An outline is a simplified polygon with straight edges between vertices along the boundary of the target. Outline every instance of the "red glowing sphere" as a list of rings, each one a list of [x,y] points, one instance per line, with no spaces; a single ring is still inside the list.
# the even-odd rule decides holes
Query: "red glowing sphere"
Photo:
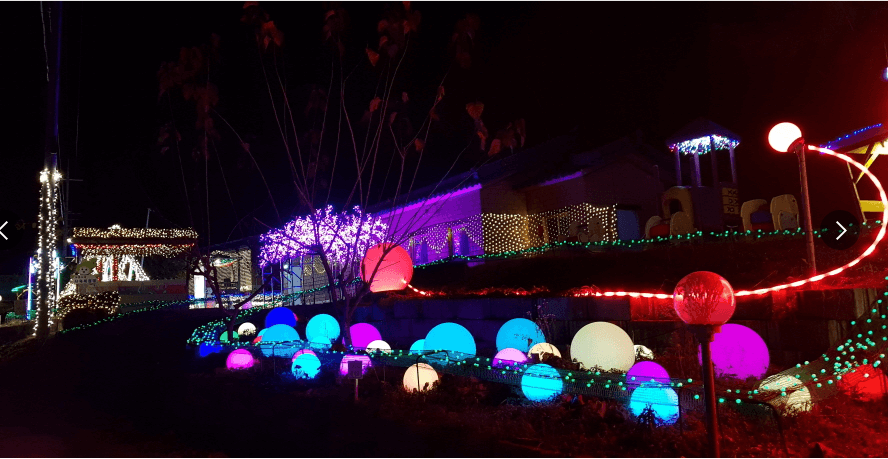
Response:
[[[736,304],[733,289],[727,280],[715,273],[704,271],[698,271],[685,276],[678,284],[674,291],[673,305],[677,314],[685,323],[693,325],[721,325],[727,322],[734,313]]]
[[[367,282],[372,277],[370,288],[371,292],[395,291],[404,289],[413,277],[413,263],[407,251],[399,245],[387,243],[376,245],[368,250],[362,262],[361,273],[362,281]],[[389,252],[384,254],[385,250]]]

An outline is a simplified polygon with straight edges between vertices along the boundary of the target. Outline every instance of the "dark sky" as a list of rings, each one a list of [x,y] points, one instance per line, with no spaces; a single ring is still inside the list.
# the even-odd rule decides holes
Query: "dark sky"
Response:
[[[525,118],[530,146],[577,128],[594,144],[604,144],[640,129],[648,142],[666,151],[663,140],[697,117],[704,116],[738,133],[744,139],[737,151],[742,198],[748,199],[798,191],[796,159],[773,153],[766,145],[767,130],[776,122],[790,120],[801,126],[809,142],[821,143],[858,128],[886,121],[888,83],[881,78],[887,64],[888,6],[882,3],[537,3],[414,3],[423,18],[404,67],[402,87],[416,104],[428,98],[452,62],[448,45],[457,20],[472,12],[481,18],[471,70],[452,69],[445,81],[444,127],[430,136],[427,164],[440,173],[471,134],[464,104],[475,99],[485,103],[484,120],[492,134],[510,120]],[[159,127],[169,120],[170,104],[158,99],[157,71],[162,62],[176,60],[180,47],[200,46],[214,32],[222,37],[221,67],[213,77],[220,89],[219,110],[251,144],[282,213],[292,212],[296,205],[251,33],[240,21],[243,3],[190,2],[132,3],[65,3],[64,8],[60,133],[62,163],[70,177],[84,181],[71,183],[71,210],[77,213],[75,226],[143,226],[150,206],[152,226],[205,226],[206,207],[186,205],[179,163],[173,151],[161,155],[156,142]],[[45,111],[45,65],[39,3],[5,3],[7,21],[1,32],[4,91],[0,91],[5,135],[0,172],[0,206],[36,222],[39,171],[42,167]],[[213,243],[261,231],[254,219],[278,225],[261,180],[227,130],[209,164]],[[285,35],[283,73],[297,100],[312,84],[328,84],[330,58],[321,33],[327,3],[271,3],[262,5]],[[346,60],[356,68],[353,99],[361,99],[376,70],[365,63],[364,47],[377,41],[376,23],[394,3],[344,4],[349,16]],[[187,145],[181,155],[192,200],[203,196],[203,163],[193,160]],[[0,272],[20,272],[33,242],[26,240],[19,251],[0,254]],[[831,164],[812,178],[812,199],[831,192]],[[467,153],[472,160],[484,157],[478,150]],[[234,228],[238,219],[254,223]]]

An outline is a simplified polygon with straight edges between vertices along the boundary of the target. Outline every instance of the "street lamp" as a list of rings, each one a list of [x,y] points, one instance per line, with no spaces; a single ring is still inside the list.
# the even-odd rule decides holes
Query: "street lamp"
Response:
[[[716,273],[699,271],[686,275],[676,286],[673,297],[673,306],[679,317],[685,322],[700,344],[702,349],[703,378],[705,395],[707,428],[709,439],[711,457],[719,457],[720,453],[714,380],[714,373],[710,346],[715,334],[721,330],[721,326],[729,320],[734,312],[736,304],[733,289],[727,281]]]
[[[802,202],[806,235],[807,256],[809,264],[809,272],[811,276],[816,275],[816,265],[812,219],[809,196],[807,175],[805,154],[807,150],[804,139],[800,130],[795,124],[784,122],[776,125],[769,131],[768,140],[771,147],[778,152],[792,152],[796,154],[799,161],[800,178],[802,194]]]

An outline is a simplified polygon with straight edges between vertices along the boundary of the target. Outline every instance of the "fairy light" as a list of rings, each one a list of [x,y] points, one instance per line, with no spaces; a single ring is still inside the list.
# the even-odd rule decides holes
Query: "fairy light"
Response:
[[[683,154],[697,154],[702,155],[710,152],[711,147],[710,140],[715,144],[715,150],[730,149],[736,148],[740,142],[721,135],[713,134],[714,135],[700,137],[676,143],[669,145],[669,150],[673,152],[677,151]]]
[[[52,323],[51,310],[56,309],[59,292],[58,279],[60,268],[56,247],[58,243],[58,191],[61,174],[56,170],[46,168],[38,175],[41,186],[40,208],[38,225],[39,229],[36,270],[37,286],[35,293],[37,309],[37,318],[34,329],[34,334],[37,335],[39,329],[43,326],[50,331]],[[45,289],[47,298],[43,298],[41,293]]]
[[[71,294],[60,299],[59,304],[59,309],[57,313],[57,317],[60,321],[68,314],[75,310],[81,309],[90,310],[103,310],[109,315],[115,314],[119,311],[120,301],[120,295],[116,292],[110,291],[108,292],[101,292],[95,295]]]

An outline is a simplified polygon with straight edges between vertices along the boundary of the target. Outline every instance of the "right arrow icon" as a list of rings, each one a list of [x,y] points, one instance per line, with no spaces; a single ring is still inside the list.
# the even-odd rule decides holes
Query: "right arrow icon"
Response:
[[[840,239],[847,231],[847,230],[844,226],[843,227],[839,221],[836,221],[836,223],[842,230],[842,232],[837,236],[836,240]]]

